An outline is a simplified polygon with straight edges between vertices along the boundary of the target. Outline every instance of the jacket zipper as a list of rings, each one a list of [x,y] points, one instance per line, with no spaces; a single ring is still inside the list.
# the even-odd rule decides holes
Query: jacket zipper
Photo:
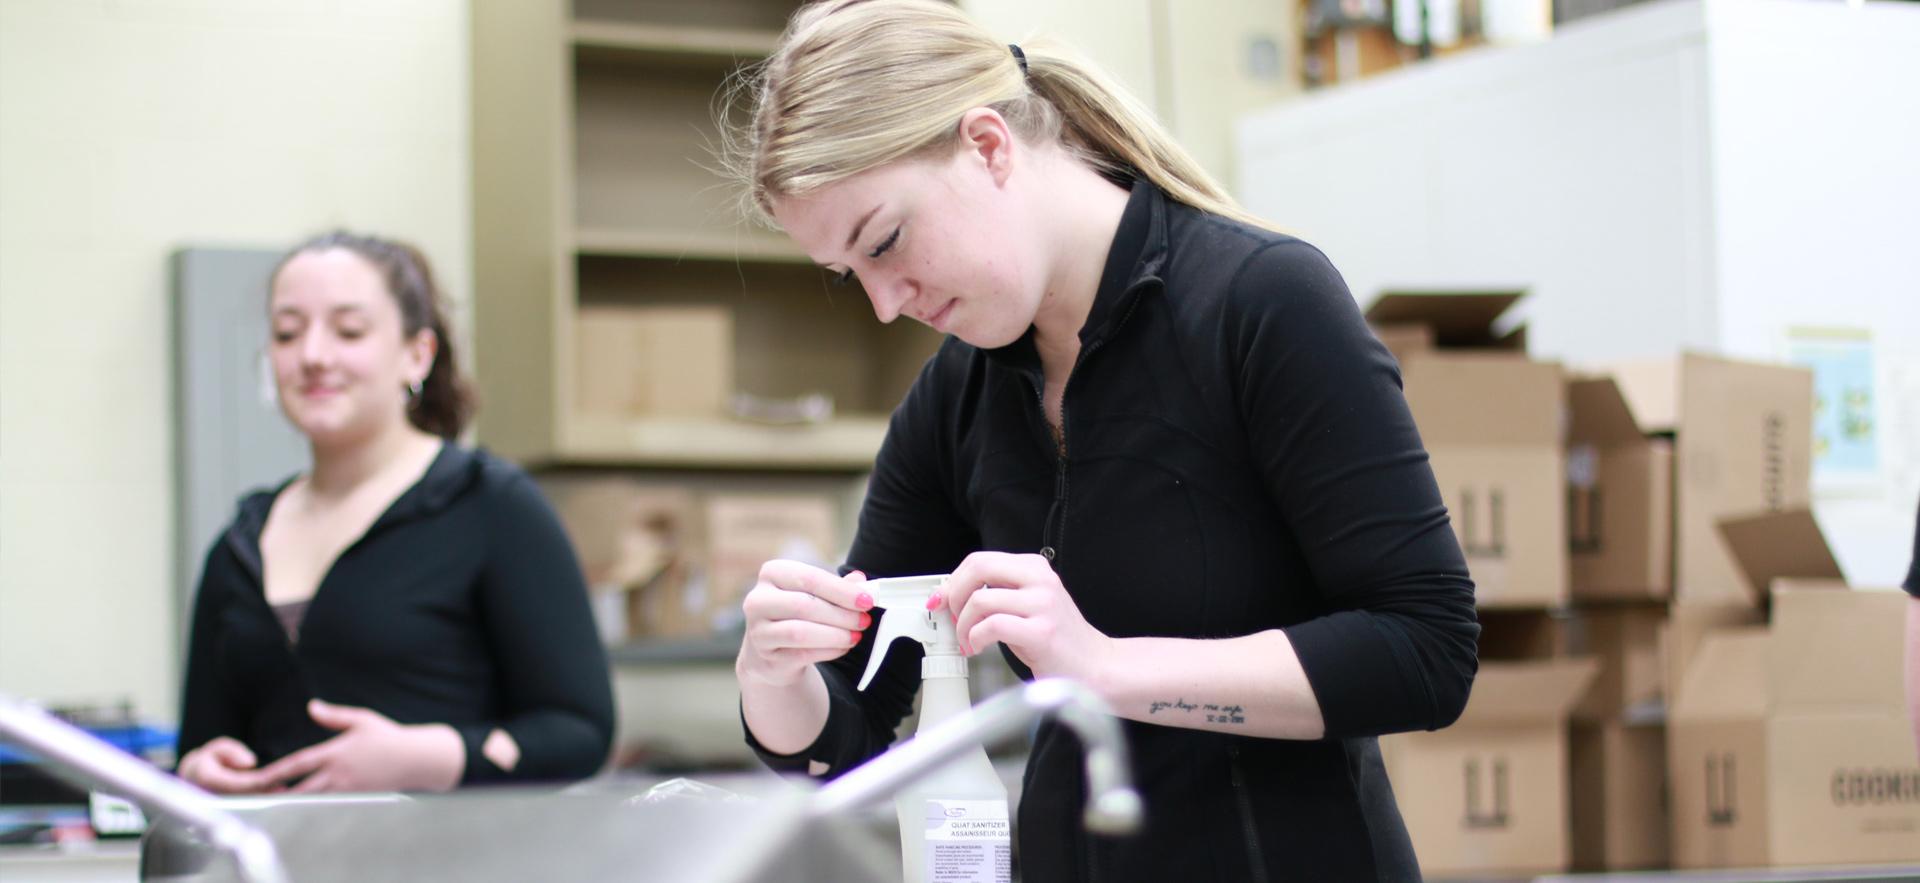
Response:
[[[1084,360],[1103,343],[1102,339],[1093,342],[1077,356],[1062,390],[1061,420],[1057,430],[1057,438],[1046,440],[1052,443],[1056,465],[1054,493],[1043,527],[1042,546],[1039,553],[1051,564],[1057,560],[1059,543],[1064,539],[1064,509],[1068,493],[1068,472],[1066,395],[1071,386],[1073,377]],[[1089,835],[1081,834],[1079,856],[1081,865],[1079,879],[1089,881],[1101,880],[1096,854],[1099,845]],[[1034,384],[1030,376],[1029,382],[1033,384],[1044,427],[1047,422],[1044,393],[1044,382]],[[1056,524],[1060,528],[1056,535]]]
[[[1066,402],[1073,378],[1080,368],[1105,342],[1106,337],[1100,337],[1088,344],[1077,356],[1062,389],[1061,418],[1054,450],[1056,461],[1056,476],[1054,496],[1043,530],[1041,555],[1050,562],[1055,561],[1064,542],[1065,506],[1068,494],[1068,441],[1067,434],[1068,418]],[[1046,421],[1044,383],[1033,384],[1044,425]],[[1132,298],[1125,311],[1113,325],[1115,329],[1125,324],[1138,304],[1138,298]],[[1127,294],[1150,282],[1159,282],[1158,277],[1148,276],[1134,281],[1127,289]]]
[[[1087,849],[1086,854],[1089,873],[1085,879],[1095,883],[1103,879],[1099,871],[1098,852],[1098,843],[1090,839],[1087,842]]]
[[[1264,883],[1269,879],[1264,861],[1260,842],[1257,838],[1250,796],[1247,791],[1242,773],[1238,745],[1229,745],[1230,770],[1232,787],[1241,817],[1251,875],[1249,880]]]
[[[1058,551],[1056,524],[1063,522],[1065,501],[1067,496],[1067,476],[1065,388],[1063,387],[1062,415],[1056,438],[1043,439],[1052,446],[1056,465],[1053,497],[1043,523],[1042,546],[1038,553],[1051,562],[1056,559]],[[1033,386],[1044,426],[1048,422],[1042,383],[1034,383],[1030,376],[1029,381]],[[1070,386],[1072,374],[1070,369],[1068,381]],[[1075,371],[1081,359],[1076,359]]]
[[[1068,497],[1067,394],[1070,390],[1072,381],[1079,368],[1106,340],[1102,337],[1091,342],[1077,356],[1062,389],[1061,417],[1057,439],[1052,439],[1056,463],[1056,477],[1054,495],[1043,529],[1041,555],[1050,563],[1055,562],[1064,539],[1065,505]],[[1097,843],[1083,834],[1081,855],[1083,879],[1096,882],[1101,879],[1097,857]],[[1043,383],[1034,383],[1030,375],[1029,381],[1033,386],[1043,425],[1047,424]],[[1133,303],[1128,308],[1115,327],[1125,322],[1133,310]],[[1136,281],[1136,286],[1148,280]]]

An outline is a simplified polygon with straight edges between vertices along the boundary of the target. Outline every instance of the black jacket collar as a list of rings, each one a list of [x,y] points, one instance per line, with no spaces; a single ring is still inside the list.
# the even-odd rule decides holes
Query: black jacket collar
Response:
[[[1093,305],[1079,335],[1083,350],[1117,333],[1134,305],[1145,292],[1158,289],[1168,249],[1167,198],[1159,188],[1143,178],[1132,181],[1130,195],[1109,250]],[[1039,364],[1032,326],[1021,338],[1005,347],[985,351],[990,357],[1021,369],[1038,370]]]
[[[478,482],[483,465],[483,455],[449,440],[443,443],[437,455],[421,478],[398,497],[367,530],[368,536],[395,524],[430,515],[444,509]],[[274,501],[298,476],[287,478],[271,490],[262,489],[249,494],[240,501],[238,512],[226,535],[226,542],[258,580],[262,571],[259,541]]]
[[[1167,200],[1163,192],[1149,181],[1136,179],[1110,249],[1094,303],[1080,333],[1083,347],[1110,336],[1123,322],[1132,304],[1143,292],[1156,287],[1163,267],[1168,249]]]

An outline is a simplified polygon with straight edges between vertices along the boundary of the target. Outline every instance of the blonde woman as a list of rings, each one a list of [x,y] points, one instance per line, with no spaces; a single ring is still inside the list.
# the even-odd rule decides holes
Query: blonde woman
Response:
[[[1048,45],[998,43],[952,5],[922,0],[834,0],[802,8],[750,87],[754,107],[730,154],[752,201],[831,274],[861,283],[882,323],[906,317],[950,335],[893,416],[842,573],[774,560],[744,603],[748,631],[736,665],[748,740],[771,767],[833,777],[887,748],[918,687],[918,659],[902,645],[866,693],[851,688],[871,651],[863,577],[952,572],[947,598],[968,654],[999,649],[1023,676],[1075,678],[1102,694],[1124,719],[1148,813],[1142,836],[1104,840],[1079,829],[1079,749],[1066,729],[1044,725],[1036,736],[1015,826],[1025,880],[1400,880],[1419,876],[1374,736],[1446,726],[1462,712],[1477,664],[1472,585],[1388,352],[1369,334],[1340,276],[1321,253],[1240,210],[1135,102],[1097,70]]]

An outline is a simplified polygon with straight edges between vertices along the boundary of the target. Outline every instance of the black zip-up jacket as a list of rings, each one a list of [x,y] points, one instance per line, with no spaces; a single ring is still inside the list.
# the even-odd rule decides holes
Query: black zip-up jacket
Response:
[[[980,549],[1045,554],[1090,624],[1112,637],[1228,638],[1281,627],[1290,638],[1325,717],[1326,739],[1290,742],[1123,721],[1148,816],[1144,834],[1127,840],[1089,836],[1078,824],[1085,787],[1080,747],[1070,731],[1051,722],[1038,728],[1015,825],[1022,878],[1034,881],[1340,881],[1418,878],[1419,872],[1373,736],[1444,727],[1461,714],[1477,664],[1473,586],[1404,397],[1396,364],[1366,327],[1343,281],[1321,252],[1300,241],[1195,211],[1139,181],[1124,212],[1063,398],[1064,457],[1051,439],[1041,406],[1042,371],[1030,337],[993,352],[948,339],[894,414],[875,467],[847,565],[875,577],[946,572]],[[795,756],[771,755],[748,737],[767,764],[786,771],[823,763],[830,778],[887,748],[917,689],[920,653],[912,642],[897,644],[868,692],[853,689],[873,646],[871,631],[848,655],[822,667],[831,695],[830,718],[816,743]]]
[[[1916,598],[1920,598],[1920,514],[1916,514],[1916,520],[1914,549],[1909,572],[1902,585],[1908,592]]]
[[[332,564],[312,598],[293,644],[264,596],[259,538],[278,490],[251,493],[206,557],[193,614],[178,743],[180,756],[221,735],[246,743],[262,766],[336,734],[313,723],[305,709],[309,698],[373,709],[403,724],[448,723],[461,735],[467,753],[462,783],[578,779],[602,767],[613,737],[614,711],[609,668],[592,619],[581,570],[557,518],[531,479],[518,466],[447,442],[421,479],[404,493]],[[512,771],[502,770],[481,752],[485,737],[497,727],[513,735],[522,755]]]

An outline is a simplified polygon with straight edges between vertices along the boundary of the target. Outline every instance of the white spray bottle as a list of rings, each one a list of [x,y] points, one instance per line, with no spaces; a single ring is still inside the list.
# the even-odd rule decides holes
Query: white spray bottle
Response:
[[[967,883],[1011,883],[1011,830],[1006,788],[981,746],[975,748],[901,791],[895,798],[902,843],[905,882],[960,881]],[[872,579],[861,585],[883,611],[868,665],[858,686],[866,690],[896,638],[917,639],[925,648],[917,733],[971,710],[967,660],[960,652],[951,612],[945,607],[930,612],[926,602],[945,584],[946,575]]]

